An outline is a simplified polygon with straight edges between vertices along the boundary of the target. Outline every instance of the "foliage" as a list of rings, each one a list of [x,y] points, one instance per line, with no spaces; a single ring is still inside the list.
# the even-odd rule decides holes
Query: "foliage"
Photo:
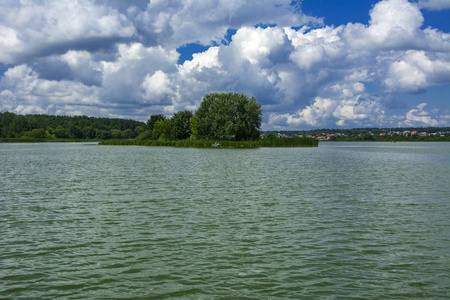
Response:
[[[210,93],[204,96],[199,108],[194,114],[195,118],[191,131],[199,138],[224,139],[247,140],[258,139],[262,118],[262,113],[261,104],[257,104],[255,97],[249,98],[246,94],[218,92]]]
[[[148,130],[146,130],[139,134],[136,138],[136,140],[148,140],[152,139],[152,131]]]
[[[181,111],[174,114],[172,118],[172,122],[173,138],[178,140],[185,139],[189,137],[191,133],[190,126],[190,121],[193,116],[192,112],[190,111],[184,110],[186,111]]]
[[[145,123],[132,120],[101,118],[82,116],[75,116],[71,117],[67,116],[39,115],[19,115],[9,112],[0,113],[0,138],[33,138],[84,139],[99,139],[122,136],[122,137],[133,138],[143,131]]]
[[[167,118],[164,115],[160,114],[156,115],[151,115],[147,123],[148,130],[153,131],[154,127],[156,122],[161,121],[161,122],[165,120]]]
[[[172,140],[165,139],[151,140],[125,139],[121,139],[115,140],[113,139],[101,141],[100,145],[130,145],[153,146],[189,147],[200,148],[213,148],[213,144],[217,143],[221,144],[219,148],[247,148],[270,147],[318,147],[318,140],[310,138],[277,138],[275,139],[267,139],[246,141],[224,140],[196,139]]]
[[[60,125],[56,128],[55,133],[56,138],[69,138],[69,131],[61,126],[62,125]]]

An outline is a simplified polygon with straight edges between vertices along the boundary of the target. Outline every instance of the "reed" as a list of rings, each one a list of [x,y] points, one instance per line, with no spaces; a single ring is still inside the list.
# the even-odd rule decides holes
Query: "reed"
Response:
[[[147,140],[125,139],[120,139],[104,140],[99,143],[101,145],[114,145],[149,146],[158,146],[181,147],[206,148],[213,148],[213,144],[217,143],[220,144],[220,148],[248,148],[271,147],[318,147],[318,140],[311,138],[277,138],[275,139],[264,139],[252,141],[215,140],[194,139],[176,140]]]

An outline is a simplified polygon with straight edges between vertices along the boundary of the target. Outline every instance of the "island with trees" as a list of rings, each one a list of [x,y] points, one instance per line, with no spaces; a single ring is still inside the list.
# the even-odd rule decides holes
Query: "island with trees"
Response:
[[[291,139],[279,139],[275,136],[270,136],[266,138],[261,138],[262,109],[255,97],[248,97],[247,95],[235,92],[213,92],[205,95],[198,109],[193,113],[189,111],[181,111],[174,114],[171,118],[166,118],[163,114],[151,115],[147,122],[145,130],[134,139],[123,140],[118,139],[101,141],[101,145],[136,145],[159,146],[200,147],[211,147],[215,146],[239,148],[270,147],[318,147],[318,139],[303,137],[299,137]]]

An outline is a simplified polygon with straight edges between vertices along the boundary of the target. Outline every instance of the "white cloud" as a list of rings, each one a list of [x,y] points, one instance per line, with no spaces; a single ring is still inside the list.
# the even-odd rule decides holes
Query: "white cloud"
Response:
[[[181,1],[151,1],[146,11],[138,15],[135,22],[139,32],[145,33],[148,38],[159,44],[177,47],[189,43],[198,42],[205,45],[210,45],[214,42],[221,42],[229,28],[239,28],[247,26],[253,26],[258,23],[275,24],[282,26],[300,26],[309,23],[321,24],[322,20],[297,13],[288,0],[272,0],[250,1],[243,0],[229,1]]]
[[[100,104],[99,100],[96,96],[97,92],[97,88],[93,87],[88,87],[79,82],[63,80],[59,81],[40,79],[37,74],[29,67],[25,65],[20,65],[8,70],[0,80],[0,88],[2,91],[0,94],[0,99],[6,102],[6,106],[11,107],[7,110],[12,110],[21,113],[54,113],[58,107],[62,107],[69,104],[89,107]]]
[[[370,12],[369,27],[359,23],[346,25],[344,31],[343,36],[354,49],[364,50],[391,49],[411,47],[421,47],[425,48],[429,46],[427,42],[427,36],[420,29],[423,23],[424,19],[419,9],[411,3],[405,0],[383,0],[376,4]]]
[[[450,1],[448,0],[419,0],[418,5],[418,7],[422,9],[435,10],[439,10],[450,9]]]
[[[30,1],[15,7],[3,7],[0,11],[0,22],[1,26],[0,35],[0,63],[9,64],[20,62],[36,56],[42,56],[67,50],[71,47],[82,47],[87,49],[104,46],[109,41],[132,37],[135,33],[135,29],[131,21],[117,11],[111,8],[84,1],[67,1],[34,2]]]
[[[152,75],[159,70],[164,73],[168,74],[177,71],[176,63],[178,59],[178,53],[174,50],[168,50],[161,47],[146,47],[140,43],[135,43],[131,44],[118,44],[118,56],[115,61],[101,61],[102,67],[103,77],[101,93],[101,97],[106,99],[110,102],[116,102],[123,103],[127,102],[148,103],[148,98],[142,92],[142,84],[145,78],[148,74]],[[167,93],[164,91],[160,96]]]
[[[152,103],[157,103],[161,98],[166,96],[172,93],[171,84],[170,80],[166,74],[162,70],[157,70],[153,75],[147,74],[144,79],[141,85],[144,90],[145,94],[145,98],[148,98],[147,102]]]
[[[308,70],[316,64],[336,59],[344,54],[343,44],[340,35],[342,32],[342,27],[337,28],[328,27],[313,30],[305,34],[304,29],[297,31],[289,28],[285,28],[286,33],[295,48],[290,57],[300,68]]]
[[[26,106],[22,105],[18,105],[14,110],[15,113],[20,114],[44,114],[47,112],[39,106],[35,105],[28,105]]]
[[[311,104],[293,114],[272,114],[269,118],[269,125],[285,125],[293,127],[303,126],[314,127],[341,126],[348,126],[355,127],[366,126],[369,124],[380,124],[384,119],[385,112],[382,106],[378,101],[366,99],[364,91],[365,91],[364,85],[358,82],[333,85],[327,91],[333,98],[316,97]]]
[[[221,64],[219,62],[218,57],[219,47],[211,47],[203,53],[197,53],[193,54],[192,60],[186,60],[179,68],[180,73],[187,73],[195,71],[200,72],[206,68],[221,68]]]
[[[407,51],[404,57],[399,60],[392,63],[389,68],[387,76],[384,82],[389,92],[394,92],[398,91],[403,92],[419,92],[431,86],[446,84],[450,84],[450,56],[437,57],[433,61],[428,57],[424,51]]]
[[[431,116],[430,112],[424,110],[424,109],[427,105],[427,103],[421,103],[415,108],[408,111],[403,122],[399,122],[401,126],[438,126],[440,125],[438,121]]]
[[[270,65],[272,62],[268,56],[278,50],[278,48],[283,47],[288,41],[282,28],[262,28],[244,27],[239,29],[233,38],[233,42],[230,46],[234,52],[234,56],[244,59],[254,65],[265,66]]]

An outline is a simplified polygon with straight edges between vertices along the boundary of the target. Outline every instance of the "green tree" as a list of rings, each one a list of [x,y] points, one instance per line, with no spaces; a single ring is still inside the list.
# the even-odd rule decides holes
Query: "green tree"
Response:
[[[136,137],[136,136],[135,132],[131,129],[126,129],[125,131],[124,129],[123,136],[124,138],[128,139],[132,139]]]
[[[56,128],[55,133],[56,138],[69,138],[69,131],[61,126],[62,125],[60,125]]]
[[[191,118],[190,119],[190,128],[191,136],[195,137],[199,137],[199,128],[198,119],[195,115]]]
[[[82,139],[83,137],[83,133],[79,126],[73,126],[73,125],[69,127],[69,129],[70,137],[73,138]]]
[[[152,138],[152,133],[153,135],[152,131],[146,130],[139,134],[136,138],[138,140],[151,140]]]
[[[37,129],[33,129],[31,132],[30,136],[34,138],[44,138],[46,137],[45,130],[41,128]]]
[[[172,139],[173,137],[173,124],[172,119],[166,119],[163,121],[164,127],[163,131],[166,139]]]
[[[105,130],[96,130],[96,138],[101,139],[110,139],[111,137],[110,132]]]
[[[144,128],[141,126],[137,126],[136,128],[135,126],[134,132],[136,136],[137,136],[143,132],[144,132]]]
[[[236,140],[250,140],[259,138],[259,129],[261,125],[262,117],[262,113],[261,104],[257,103],[255,97],[250,98],[246,95],[233,92],[226,93],[222,92],[220,93],[210,93],[204,96],[199,108],[195,113],[196,125],[198,130],[197,134],[199,137],[216,139],[233,138]]]
[[[173,138],[179,140],[188,138],[191,132],[190,129],[190,120],[193,116],[192,112],[190,111],[185,110],[185,111],[178,112],[173,115],[172,120]]]
[[[123,138],[123,134],[121,130],[115,129],[111,129],[110,131],[110,135],[112,139],[121,139]]]
[[[82,128],[83,137],[86,139],[94,139],[96,135],[96,134],[95,130],[92,127],[86,126]]]
[[[151,115],[148,121],[147,122],[148,129],[152,132],[154,127],[156,122],[161,121],[163,121],[167,118],[164,115],[160,114],[156,115]]]
[[[164,133],[164,121],[160,120],[159,120],[154,123],[154,124],[152,132],[152,139],[156,140],[157,139]]]
[[[156,140],[157,139],[161,138],[166,139],[172,139],[173,135],[172,124],[172,120],[170,119],[166,119],[162,121],[157,121],[154,125],[154,127],[152,133],[152,139]]]
[[[373,141],[374,139],[373,135],[369,134],[371,133],[366,133],[362,138],[362,140],[367,141]]]

